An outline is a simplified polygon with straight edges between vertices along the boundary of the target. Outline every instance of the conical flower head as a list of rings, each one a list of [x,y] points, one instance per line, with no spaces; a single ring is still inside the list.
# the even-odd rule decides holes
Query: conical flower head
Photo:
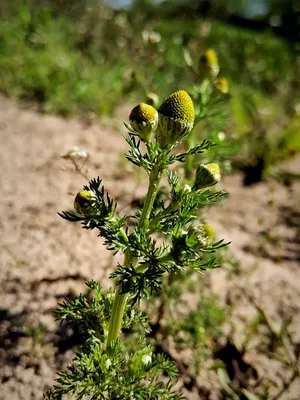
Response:
[[[202,164],[198,167],[196,171],[196,175],[194,185],[194,187],[196,190],[212,186],[218,183],[221,179],[220,170],[218,165],[214,163],[211,163],[207,164]]]
[[[138,133],[140,138],[145,141],[149,141],[152,132],[156,130],[158,123],[158,113],[156,109],[152,106],[144,103],[141,103],[134,107],[131,112],[129,118],[130,123],[133,129]]]
[[[192,130],[194,123],[195,116],[194,107],[192,100],[186,91],[180,90],[167,97],[158,110],[159,116],[159,120],[156,138],[162,148],[167,146],[176,144],[178,142]]]
[[[89,215],[94,214],[95,212],[96,197],[94,193],[88,190],[83,190],[78,193],[75,198],[74,204],[74,208],[78,213],[86,216]]]

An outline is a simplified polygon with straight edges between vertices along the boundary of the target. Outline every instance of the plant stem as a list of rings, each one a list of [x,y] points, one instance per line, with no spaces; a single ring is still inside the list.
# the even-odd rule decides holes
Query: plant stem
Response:
[[[109,328],[106,345],[108,346],[114,341],[118,339],[121,329],[123,317],[124,312],[127,298],[127,294],[122,292],[122,285],[120,284],[117,288],[115,294],[111,317],[110,316]],[[149,180],[149,184],[147,193],[141,216],[139,222],[137,226],[138,229],[144,229],[147,225],[148,220],[156,197],[163,170],[156,165],[152,169]],[[129,249],[127,250],[124,257],[124,265],[128,266],[131,264],[136,265],[137,261],[131,254]]]
[[[154,167],[150,175],[149,182],[148,190],[140,219],[140,220],[137,227],[139,229],[143,229],[147,223],[156,197],[163,170],[156,167],[157,168]]]
[[[127,294],[122,292],[122,285],[118,285],[116,289],[115,294],[112,310],[112,312],[109,323],[109,328],[107,337],[106,346],[109,346],[111,342],[117,339],[121,330],[122,321],[126,303],[127,298]],[[131,263],[131,256],[130,251],[126,250],[124,257],[124,265],[127,266]]]
[[[117,339],[121,330],[122,321],[126,303],[127,298],[127,294],[121,294],[122,286],[118,285],[116,289],[112,312],[109,324],[109,329],[107,339],[107,346],[111,344],[111,342]]]
[[[127,244],[128,242],[128,238],[126,233],[124,229],[122,228],[120,228],[120,231],[119,231],[123,238],[123,239]]]

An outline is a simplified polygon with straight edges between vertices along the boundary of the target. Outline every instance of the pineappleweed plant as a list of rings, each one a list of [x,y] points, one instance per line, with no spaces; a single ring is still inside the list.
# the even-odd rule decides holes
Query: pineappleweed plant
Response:
[[[218,266],[217,258],[205,257],[205,253],[213,253],[224,244],[223,240],[214,242],[213,227],[197,222],[198,210],[226,196],[226,192],[209,189],[221,179],[218,164],[199,164],[192,186],[183,185],[179,176],[171,166],[176,163],[184,163],[187,157],[201,154],[214,145],[209,139],[183,152],[178,152],[178,146],[192,131],[195,117],[193,103],[186,91],[181,90],[170,95],[157,110],[152,106],[141,103],[131,111],[129,119],[130,124],[124,123],[129,133],[124,137],[130,147],[126,156],[129,161],[145,170],[149,176],[148,189],[142,207],[137,209],[134,215],[118,216],[116,203],[105,190],[99,177],[90,181],[76,196],[73,212],[63,212],[59,215],[69,221],[81,221],[84,229],[96,229],[104,241],[108,250],[115,253],[120,252],[124,255],[124,262],[118,265],[110,276],[117,284],[105,292],[95,280],[86,283],[93,293],[61,304],[57,312],[59,318],[77,325],[85,339],[85,343],[66,371],[61,372],[52,391],[47,394],[47,398],[62,399],[67,393],[76,399],[180,399],[181,395],[175,392],[174,387],[177,371],[172,362],[162,354],[154,354],[145,337],[150,328],[145,315],[140,310],[141,298],[161,293],[164,274],[181,272],[190,267],[199,273]],[[163,197],[157,196],[162,176],[166,172],[170,192]]]

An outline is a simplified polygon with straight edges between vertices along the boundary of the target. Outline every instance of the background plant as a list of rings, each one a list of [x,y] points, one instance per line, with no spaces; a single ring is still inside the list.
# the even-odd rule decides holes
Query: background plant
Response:
[[[240,29],[223,21],[236,7],[228,3],[218,7],[212,3],[209,15],[219,19],[194,19],[198,8],[187,2],[183,5],[179,2],[156,4],[134,2],[128,10],[114,9],[103,3],[95,4],[83,1],[70,4],[66,2],[24,2],[3,5],[0,29],[3,44],[0,60],[0,90],[5,93],[38,103],[42,111],[57,112],[64,115],[81,114],[88,120],[101,115],[113,112],[125,100],[135,102],[148,93],[159,93],[162,99],[180,86],[188,88],[202,106],[209,91],[203,81],[205,71],[201,58],[207,49],[214,49],[218,57],[220,73],[229,82],[230,96],[223,105],[218,106],[218,118],[207,119],[199,125],[197,136],[207,137],[207,124],[213,124],[215,130],[213,140],[219,144],[212,154],[213,159],[228,167],[233,155],[232,166],[244,170],[247,175],[256,174],[256,180],[276,171],[271,167],[278,162],[292,156],[299,151],[297,136],[299,128],[298,95],[298,68],[294,42],[291,38],[287,41],[267,31],[258,32]],[[222,112],[225,119],[220,125],[228,140],[226,147],[218,136],[219,130],[216,123]],[[279,6],[275,1],[270,10],[275,16]],[[232,144],[228,150],[229,137]],[[210,115],[213,109],[209,103]],[[285,110],[283,117],[280,110]],[[282,11],[288,13],[288,8]]]

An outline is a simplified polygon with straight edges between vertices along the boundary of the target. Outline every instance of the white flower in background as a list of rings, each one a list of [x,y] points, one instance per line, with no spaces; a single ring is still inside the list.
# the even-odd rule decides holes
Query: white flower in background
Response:
[[[225,133],[223,131],[219,131],[217,136],[218,136],[219,141],[224,141],[225,137]]]
[[[142,362],[146,365],[150,363],[151,363],[152,359],[151,354],[146,354],[142,356]]]
[[[86,151],[76,146],[73,147],[68,150],[68,151],[61,155],[62,158],[68,160],[84,160],[88,158],[89,157],[89,153]]]
[[[146,30],[142,32],[142,38],[144,43],[156,44],[160,42],[161,40],[161,36],[158,32],[152,31],[146,31]]]

